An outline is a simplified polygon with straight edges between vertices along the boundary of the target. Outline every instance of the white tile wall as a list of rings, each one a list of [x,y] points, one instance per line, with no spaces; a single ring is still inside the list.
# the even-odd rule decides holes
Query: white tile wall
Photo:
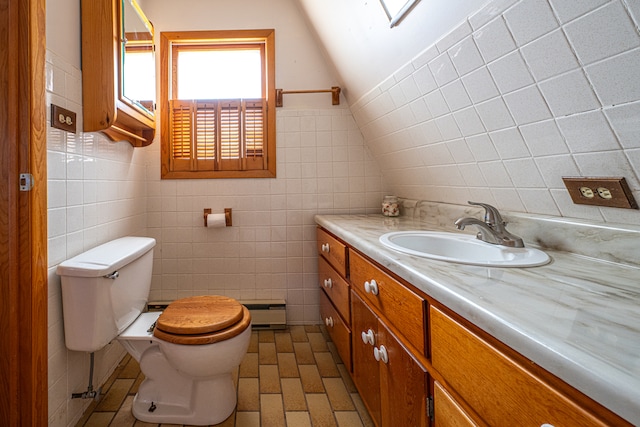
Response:
[[[74,425],[91,401],[80,399],[70,400],[71,393],[87,391],[89,379],[89,354],[69,351],[65,347],[60,280],[54,271],[60,262],[99,244],[124,235],[144,235],[146,231],[146,167],[142,153],[126,142],[112,143],[101,135],[82,132],[81,72],[48,50],[46,61],[46,75],[47,103],[53,103],[76,112],[78,120],[78,134],[72,134],[48,127],[47,144],[48,194],[48,287],[48,346],[49,426],[63,426]],[[103,383],[125,353],[119,344],[111,344],[96,354],[94,386]]]
[[[405,104],[383,102],[401,83],[393,76],[351,106],[355,118],[381,167],[391,192],[403,197],[464,204],[469,200],[485,200],[503,209],[634,224],[640,224],[640,211],[574,205],[568,196],[561,176],[625,176],[636,199],[640,199],[640,173],[637,150],[640,146],[640,82],[636,70],[640,69],[640,8],[637,1],[617,0],[494,0],[425,50],[402,69],[404,81],[413,78],[421,96],[411,101],[413,124],[399,132],[397,127],[398,111],[404,119]],[[404,139],[412,136],[411,150]],[[430,153],[419,157],[412,153]],[[409,65],[415,70],[407,75]]]
[[[380,173],[349,110],[343,106],[317,110],[279,109],[277,113],[277,179],[215,180],[160,180],[159,143],[153,143],[146,154],[149,166],[147,178],[148,188],[147,210],[149,235],[157,239],[151,299],[160,301],[200,294],[222,294],[243,300],[284,298],[287,302],[288,321],[292,325],[319,321],[317,282],[317,258],[314,215],[321,213],[361,213],[378,211],[383,191]],[[419,95],[416,86],[406,82],[379,99],[375,108],[382,112],[394,112],[395,102],[405,104]],[[203,227],[203,211],[206,207],[220,213],[225,208],[233,208],[233,226],[229,228],[209,229]]]

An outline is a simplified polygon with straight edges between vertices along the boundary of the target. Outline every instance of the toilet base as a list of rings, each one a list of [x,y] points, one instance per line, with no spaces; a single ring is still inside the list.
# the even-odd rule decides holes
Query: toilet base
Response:
[[[195,378],[184,375],[171,366],[158,345],[152,345],[143,353],[141,361],[141,369],[145,376],[134,399],[132,411],[135,418],[143,422],[165,424],[204,425],[218,424],[227,419],[234,411],[237,401],[237,395],[231,372],[222,372],[216,375],[203,378]]]
[[[200,425],[212,425],[222,423],[232,414],[236,407],[237,400],[236,391],[231,374],[224,374],[219,377],[202,381],[194,381],[188,396],[179,396],[172,392],[160,398],[155,380],[145,384],[146,378],[140,386],[140,390],[133,400],[132,411],[135,418],[143,422],[165,424]],[[195,397],[195,399],[188,398],[184,397]],[[181,388],[177,386],[174,390]]]

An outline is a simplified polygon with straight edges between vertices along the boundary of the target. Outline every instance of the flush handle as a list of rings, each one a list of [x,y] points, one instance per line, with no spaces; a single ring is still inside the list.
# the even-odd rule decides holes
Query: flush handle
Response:
[[[111,273],[104,276],[103,277],[105,278],[114,280],[118,278],[119,276],[119,272],[117,271],[115,271]]]

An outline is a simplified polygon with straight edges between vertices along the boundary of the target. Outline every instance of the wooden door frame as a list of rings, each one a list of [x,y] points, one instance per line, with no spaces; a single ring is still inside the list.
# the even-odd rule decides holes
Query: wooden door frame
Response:
[[[0,397],[0,425],[15,426],[46,426],[48,417],[47,336],[47,179],[46,156],[45,41],[45,0],[0,0]],[[21,173],[30,173],[33,177],[33,188],[29,191],[20,191]]]

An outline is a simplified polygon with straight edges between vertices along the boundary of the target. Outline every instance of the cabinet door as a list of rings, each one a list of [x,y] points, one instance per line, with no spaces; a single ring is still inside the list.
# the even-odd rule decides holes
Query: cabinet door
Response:
[[[434,384],[434,407],[435,427],[477,427],[479,426],[460,406],[455,400],[443,387],[437,380]]]
[[[350,324],[350,318],[349,291],[350,287],[347,281],[342,278],[330,265],[323,257],[318,257],[318,268],[319,286],[324,290],[331,301],[346,323]]]
[[[378,332],[379,354],[380,375],[381,379],[380,386],[382,394],[381,402],[382,406],[382,425],[386,427],[398,426],[417,427],[426,427],[430,424],[427,414],[428,378],[427,371],[389,330],[383,322],[379,320]]]
[[[351,331],[348,326],[343,320],[334,307],[324,292],[320,289],[320,314],[323,322],[326,324],[327,330],[332,340],[335,345],[339,355],[348,370],[351,371],[352,367],[351,360]]]
[[[321,228],[317,228],[317,245],[318,253],[325,258],[342,277],[347,277],[347,249],[346,245]]]
[[[378,325],[377,317],[373,314],[358,295],[352,291],[351,294],[351,305],[353,340],[352,339],[353,365],[353,379],[363,401],[376,425],[381,426],[380,382],[378,362],[374,359],[374,345],[376,345]],[[368,341],[365,343],[363,339],[363,332]],[[368,337],[372,337],[370,341]]]
[[[506,355],[477,335],[466,328],[443,312],[431,306],[431,344],[433,368],[439,372],[446,380],[448,385],[456,391],[486,423],[492,426],[539,426],[545,424],[560,426],[602,426],[606,425],[585,409],[580,406],[526,369],[519,363]]]
[[[376,266],[359,254],[349,250],[351,286],[362,298],[372,308],[402,337],[421,354],[426,355],[426,323],[425,300]]]

